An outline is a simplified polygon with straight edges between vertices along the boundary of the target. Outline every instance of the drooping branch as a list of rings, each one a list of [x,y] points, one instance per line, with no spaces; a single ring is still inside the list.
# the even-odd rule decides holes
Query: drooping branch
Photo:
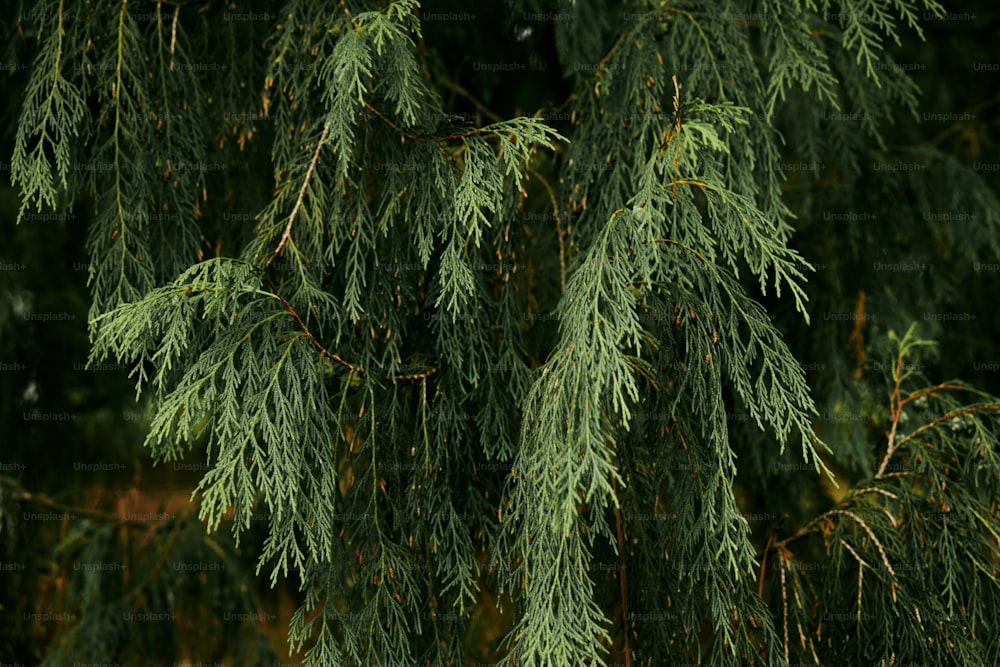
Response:
[[[331,122],[329,118],[325,124],[323,132],[318,142],[311,161],[306,173],[296,201],[278,245],[265,264],[265,268],[270,265],[277,256],[282,250],[290,238],[293,224],[302,204],[306,192],[316,168],[317,163],[323,146],[329,134]]]

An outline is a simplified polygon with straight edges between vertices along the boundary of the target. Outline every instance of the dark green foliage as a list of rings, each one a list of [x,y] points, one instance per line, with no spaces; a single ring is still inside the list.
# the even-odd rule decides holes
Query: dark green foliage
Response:
[[[12,184],[20,188],[19,220],[35,209],[67,214],[85,200],[95,212],[88,229],[91,365],[113,359],[131,368],[137,397],[152,409],[145,440],[154,461],[203,463],[196,495],[203,527],[187,515],[146,532],[149,548],[123,578],[74,576],[61,603],[79,615],[51,644],[45,664],[92,660],[187,659],[178,622],[128,637],[116,619],[129,609],[162,609],[210,595],[216,606],[178,612],[199,628],[260,606],[246,562],[273,588],[286,578],[299,587],[288,641],[311,665],[434,665],[495,658],[505,665],[665,664],[982,664],[1000,652],[989,625],[1000,602],[998,399],[961,381],[939,382],[954,343],[940,325],[971,269],[1000,253],[1000,207],[995,188],[962,151],[920,131],[923,97],[904,64],[945,9],[933,0],[762,0],[758,2],[509,2],[480,11],[501,33],[489,37],[431,16],[480,9],[421,5],[417,0],[143,5],[58,0],[21,13],[21,50],[34,52],[13,139]],[[99,514],[71,522],[53,557],[58,562],[132,559],[128,534],[146,529]],[[235,634],[198,636],[207,658],[266,665],[275,659],[258,627],[248,622]],[[962,266],[914,276],[877,274],[879,261],[899,261],[899,248]],[[503,609],[499,641],[474,656],[475,615],[497,600]],[[162,563],[223,558],[231,569],[197,580],[162,569]],[[10,478],[0,505],[9,534],[25,530],[9,521],[32,496]],[[977,225],[964,226],[927,211],[969,213]],[[231,518],[233,544],[211,535]]]

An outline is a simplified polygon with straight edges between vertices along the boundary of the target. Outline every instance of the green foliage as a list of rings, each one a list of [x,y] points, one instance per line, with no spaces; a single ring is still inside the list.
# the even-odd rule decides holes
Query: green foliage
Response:
[[[491,79],[452,80],[441,27],[418,1],[220,5],[158,4],[141,18],[131,7],[61,0],[42,5],[28,34],[36,53],[20,111],[11,168],[22,209],[67,211],[84,195],[95,206],[88,236],[91,365],[112,358],[131,367],[137,395],[154,408],[144,441],[156,463],[194,461],[204,467],[195,494],[208,533],[233,520],[231,548],[187,520],[150,534],[151,550],[122,588],[85,575],[71,582],[65,604],[81,615],[46,655],[47,664],[129,658],[145,645],[181,660],[175,634],[126,639],[116,616],[141,604],[163,607],[191,582],[161,572],[161,562],[194,559],[207,547],[232,559],[235,583],[213,576],[207,589],[226,604],[257,605],[237,555],[247,555],[272,588],[291,579],[301,596],[287,638],[311,665],[459,664],[469,659],[470,615],[500,605],[504,635],[484,656],[508,665],[644,664],[979,664],[998,655],[987,625],[1000,600],[996,399],[959,381],[935,384],[917,372],[941,328],[909,323],[949,302],[957,286],[939,272],[925,284],[861,272],[885,248],[926,235],[936,256],[976,262],[1000,251],[1000,204],[991,183],[936,140],[904,141],[919,116],[918,86],[893,59],[921,30],[921,16],[944,13],[938,2],[844,0],[733,2],[511,2],[503,18],[504,35],[531,37],[517,17],[556,10],[549,61],[569,93],[560,105],[509,118],[484,106]],[[116,559],[130,546],[99,516],[74,523],[55,553],[62,559]],[[260,633],[248,626],[214,653],[240,665],[272,660]],[[893,215],[874,232],[849,218],[834,239],[816,219],[843,208]],[[973,207],[985,224],[970,231],[919,220],[922,211]],[[515,41],[474,37],[471,27],[460,44],[510,61]],[[19,489],[1,508],[5,517],[32,496]],[[809,377],[801,358],[827,359],[823,373]],[[782,520],[753,527],[747,510]],[[933,164],[903,173],[885,165]],[[887,374],[865,365],[886,358]]]
[[[63,76],[61,63],[64,33],[62,14],[60,10],[55,17],[55,25],[51,35],[42,40],[33,68],[33,75],[26,94],[24,109],[18,127],[13,159],[12,184],[22,186],[22,202],[19,218],[30,207],[55,206],[57,191],[67,188],[72,156],[73,138],[79,136],[79,127],[89,116],[82,92],[74,83]],[[56,182],[53,176],[53,163],[50,153],[54,154]]]
[[[822,659],[891,664],[902,655],[916,655],[935,664],[964,664],[990,661],[989,631],[998,583],[995,540],[1000,533],[1000,520],[995,509],[998,496],[997,414],[1000,410],[998,400],[957,381],[930,386],[916,369],[921,366],[919,348],[931,344],[915,336],[913,326],[903,337],[895,337],[898,348],[889,380],[889,429],[885,450],[875,474],[859,482],[834,507],[810,520],[793,534],[777,542],[773,551],[781,582],[773,582],[771,596],[781,598],[783,633],[801,638],[786,644],[785,658],[797,662]]]

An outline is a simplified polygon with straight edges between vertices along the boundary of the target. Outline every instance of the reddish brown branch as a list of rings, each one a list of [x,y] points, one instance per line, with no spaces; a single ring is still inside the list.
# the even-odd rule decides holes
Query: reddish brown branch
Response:
[[[620,594],[622,609],[622,618],[624,637],[624,654],[626,667],[631,667],[632,663],[629,636],[629,620],[627,596],[627,582],[625,564],[625,540],[623,532],[622,519],[620,509],[617,503],[618,497],[618,491],[614,474],[611,474],[611,481],[615,496],[615,504],[614,509],[619,560],[619,576]]]
[[[344,360],[338,353],[328,351],[314,336],[288,301],[277,292],[273,292],[300,327],[304,334],[313,344],[322,355],[347,368],[351,374],[363,375],[366,370],[362,367]],[[438,368],[432,367],[419,373],[390,375],[384,379],[391,380],[423,380],[437,372]]]
[[[335,361],[349,369],[353,373],[364,374],[364,369],[348,362],[343,359],[336,353],[329,352],[313,335],[288,301],[278,293],[274,292],[275,296],[279,299],[289,313],[298,324],[305,335],[321,353],[323,355]]]
[[[277,247],[265,264],[265,268],[270,265],[277,256],[282,250],[290,238],[292,226],[297,215],[300,209],[306,192],[317,164],[322,147],[328,135],[331,121],[327,120],[322,134],[318,142],[308,169],[298,195],[297,199]]]

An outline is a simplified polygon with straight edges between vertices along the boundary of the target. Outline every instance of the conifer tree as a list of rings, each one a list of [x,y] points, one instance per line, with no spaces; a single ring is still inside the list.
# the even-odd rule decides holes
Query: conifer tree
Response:
[[[981,348],[956,349],[945,324],[978,316],[958,290],[963,281],[994,286],[984,269],[1000,255],[1000,201],[974,140],[996,147],[970,110],[929,106],[913,76],[929,28],[963,21],[934,0],[573,1],[511,0],[486,7],[398,0],[235,2],[45,0],[18,8],[7,59],[26,62],[10,161],[23,226],[38,212],[86,211],[89,364],[127,364],[139,404],[150,412],[144,441],[154,462],[200,465],[193,506],[164,522],[118,520],[105,511],[77,511],[52,552],[57,563],[135,559],[120,581],[83,569],[57,597],[71,616],[49,640],[44,663],[131,661],[196,659],[270,665],[280,660],[255,621],[270,588],[291,581],[300,598],[287,630],[289,646],[311,665],[459,665],[483,658],[505,665],[995,664],[1000,642],[990,625],[1000,602],[998,398],[945,374],[984,357]],[[15,521],[24,510],[63,512],[69,507],[8,476],[1,504],[6,530],[42,552],[51,535]],[[16,577],[21,595],[56,595],[41,574]],[[215,559],[227,567],[204,573],[167,566]],[[169,615],[136,635],[124,621]],[[970,97],[982,118],[996,103]],[[879,268],[931,262],[932,270]],[[240,632],[217,634],[232,615]]]

